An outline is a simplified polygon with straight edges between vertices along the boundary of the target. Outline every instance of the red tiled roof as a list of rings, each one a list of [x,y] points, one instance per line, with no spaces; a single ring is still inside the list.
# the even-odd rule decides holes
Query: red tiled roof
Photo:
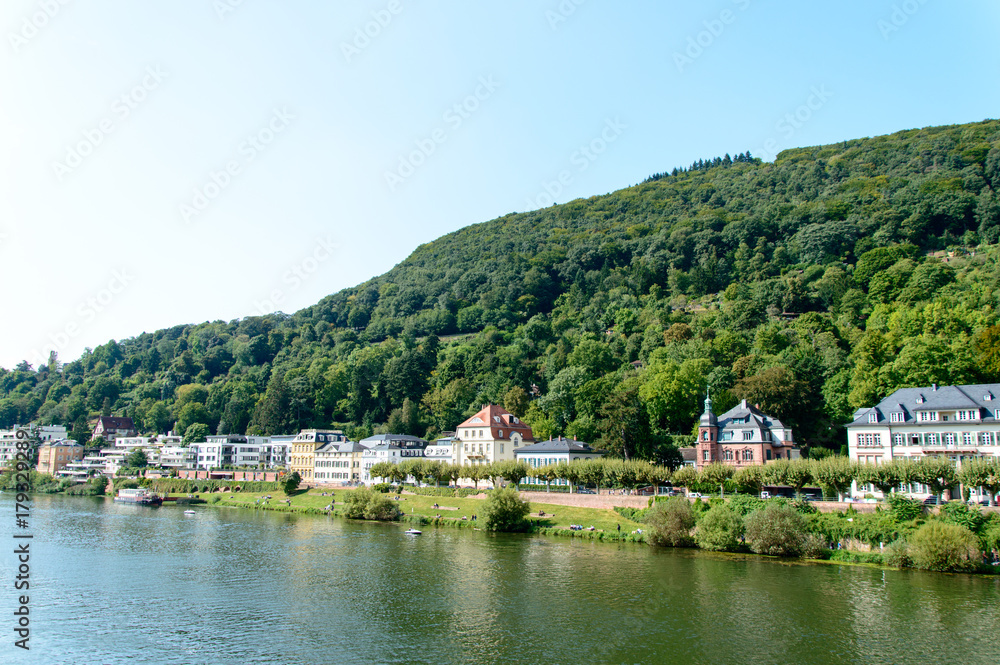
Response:
[[[457,426],[458,428],[467,427],[476,427],[489,428],[491,432],[490,438],[495,440],[500,439],[509,440],[512,433],[516,432],[520,434],[523,441],[528,442],[534,442],[532,429],[525,423],[503,408],[497,405],[485,405],[481,410],[468,419]],[[501,429],[504,435],[500,436]]]

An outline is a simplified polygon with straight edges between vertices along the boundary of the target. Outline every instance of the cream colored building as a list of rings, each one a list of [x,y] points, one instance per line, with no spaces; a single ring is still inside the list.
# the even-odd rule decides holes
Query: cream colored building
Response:
[[[302,483],[306,484],[316,482],[315,477],[316,451],[327,443],[340,442],[346,442],[343,431],[336,430],[306,429],[302,431],[292,440],[289,461],[289,473],[298,472]]]
[[[498,405],[484,405],[482,409],[457,427],[453,447],[453,462],[462,465],[480,465],[502,460],[515,460],[515,449],[534,443],[532,428]]]
[[[39,455],[37,469],[40,473],[55,475],[70,462],[77,462],[83,458],[83,446],[75,441],[62,439],[43,442],[39,446]]]

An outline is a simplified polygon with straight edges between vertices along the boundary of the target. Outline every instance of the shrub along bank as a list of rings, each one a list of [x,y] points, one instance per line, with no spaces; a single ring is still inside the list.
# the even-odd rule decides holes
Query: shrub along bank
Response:
[[[762,500],[752,497],[737,496],[727,501],[713,497],[707,504],[698,499],[693,505],[682,499],[659,501],[645,513],[644,519],[649,527],[649,541],[655,545],[677,547],[696,546],[706,550],[744,552],[786,557],[799,557],[916,568],[925,570],[1000,573],[1000,566],[991,565],[1000,546],[1000,514],[985,515],[977,509],[958,502],[947,503],[937,515],[927,515],[920,503],[898,495],[891,495],[888,506],[863,515],[851,509],[841,513],[818,513],[809,503],[780,499]]]

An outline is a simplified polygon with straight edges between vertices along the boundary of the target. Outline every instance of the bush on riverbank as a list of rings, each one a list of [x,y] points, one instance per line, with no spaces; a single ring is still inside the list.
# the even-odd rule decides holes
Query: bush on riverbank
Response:
[[[518,490],[511,488],[505,488],[491,491],[482,506],[483,527],[490,531],[505,532],[518,532],[530,530],[531,524],[527,517],[530,512],[530,503],[521,499]]]
[[[649,533],[648,542],[654,545],[673,547],[691,547],[694,543],[691,534],[691,530],[695,525],[695,513],[690,502],[685,497],[673,497],[667,501],[657,502],[647,511],[645,520],[649,527]]]
[[[951,524],[938,520],[932,520],[918,529],[908,540],[910,555],[914,567],[920,569],[945,572],[950,571],[973,571],[979,567],[981,556],[975,534],[965,527],[955,524]]]
[[[344,493],[344,516],[353,519],[361,519],[383,521],[392,521],[397,519],[401,512],[396,502],[386,494],[375,492],[365,486],[360,488]]]
[[[734,551],[738,548],[745,529],[743,520],[738,513],[725,505],[716,505],[711,508],[698,520],[694,535],[695,543],[702,549],[717,551]]]
[[[93,478],[84,483],[75,485],[65,489],[65,494],[69,495],[86,496],[101,496],[105,494],[109,483],[107,478],[103,477]]]
[[[746,541],[754,553],[780,556],[797,556],[803,553],[806,543],[806,524],[804,518],[791,506],[769,503],[766,508],[753,512],[746,520]]]

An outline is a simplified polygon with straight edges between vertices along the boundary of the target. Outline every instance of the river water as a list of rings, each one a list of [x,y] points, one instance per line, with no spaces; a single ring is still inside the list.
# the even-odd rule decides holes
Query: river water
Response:
[[[325,517],[202,507],[189,517],[178,507],[144,508],[91,498],[35,496],[27,530],[15,527],[13,496],[0,494],[0,537],[3,543],[0,604],[0,663],[80,664],[545,663],[961,663],[1000,663],[1000,578],[877,570],[864,567],[784,563],[756,558],[525,536],[496,536],[464,530],[426,528],[422,537],[405,536],[401,525],[356,523]],[[16,611],[14,533],[30,533],[30,652],[14,647]]]

